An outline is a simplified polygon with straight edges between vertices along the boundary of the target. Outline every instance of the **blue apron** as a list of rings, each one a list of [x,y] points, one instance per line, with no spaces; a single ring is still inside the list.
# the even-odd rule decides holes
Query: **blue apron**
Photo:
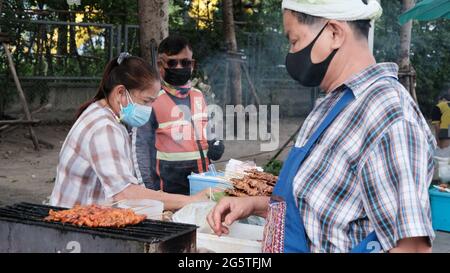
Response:
[[[283,165],[278,181],[273,191],[269,206],[267,221],[264,232],[263,248],[263,252],[278,253],[276,252],[297,253],[307,253],[311,251],[308,246],[307,237],[303,221],[300,215],[296,200],[293,193],[293,182],[296,175],[302,164],[307,157],[317,141],[342,110],[355,98],[351,89],[347,88],[343,96],[337,103],[309,139],[304,146],[299,148],[295,147],[291,150],[287,159]],[[361,242],[357,246],[353,248],[351,252],[358,253],[381,252],[381,246],[374,231]]]

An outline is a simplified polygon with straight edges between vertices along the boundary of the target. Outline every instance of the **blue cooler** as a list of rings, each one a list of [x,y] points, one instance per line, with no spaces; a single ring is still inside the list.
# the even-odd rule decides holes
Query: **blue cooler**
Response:
[[[429,191],[432,215],[432,219],[433,229],[443,231],[450,232],[450,193],[442,192],[432,187]]]
[[[224,176],[224,174],[219,172],[214,175],[210,172],[206,172],[204,173],[198,174],[194,174],[194,173],[188,176],[190,187],[190,195],[193,195],[205,189],[210,188],[221,188],[223,189],[228,188],[232,188],[231,184],[219,177]]]

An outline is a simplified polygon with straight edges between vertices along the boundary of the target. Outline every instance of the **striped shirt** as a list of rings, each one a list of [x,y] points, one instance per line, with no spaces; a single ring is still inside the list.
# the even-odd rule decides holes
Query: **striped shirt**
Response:
[[[90,105],[77,120],[68,134],[60,152],[55,184],[50,201],[53,206],[72,207],[76,204],[91,204],[104,202],[122,191],[132,183],[137,185],[139,180],[134,176],[131,152],[130,137],[124,125],[120,124],[116,117],[110,109],[102,106],[97,102]]]
[[[302,147],[327,114],[342,96],[345,86],[353,91],[355,98],[340,114],[325,132],[299,170],[294,180],[294,191],[307,234],[311,251],[316,252],[348,252],[374,230],[380,241],[382,250],[387,251],[395,247],[399,239],[420,236],[428,236],[432,242],[435,236],[432,228],[428,189],[434,170],[432,155],[436,146],[434,138],[418,107],[406,90],[397,80],[398,66],[392,63],[384,63],[371,66],[347,81],[341,87],[330,93],[316,105],[305,121],[297,139],[296,146]]]

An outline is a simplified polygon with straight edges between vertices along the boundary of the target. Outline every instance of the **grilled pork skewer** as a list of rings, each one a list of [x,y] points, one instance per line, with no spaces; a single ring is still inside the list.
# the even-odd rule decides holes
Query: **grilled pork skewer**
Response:
[[[87,206],[76,206],[71,209],[58,211],[50,210],[49,215],[43,220],[73,224],[78,226],[99,227],[121,227],[138,224],[146,219],[146,215],[137,215],[132,209],[126,209],[103,207],[96,205],[91,205]]]

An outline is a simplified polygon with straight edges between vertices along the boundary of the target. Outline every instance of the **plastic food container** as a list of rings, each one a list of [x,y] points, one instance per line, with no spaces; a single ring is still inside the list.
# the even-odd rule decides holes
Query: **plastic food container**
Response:
[[[238,223],[234,223],[229,228],[229,234],[227,235],[218,236],[213,233],[209,226],[201,228],[197,231],[197,248],[204,248],[219,253],[260,253],[262,250],[262,243],[264,226],[253,225]]]
[[[450,232],[450,193],[445,192],[441,192],[437,189],[433,188],[429,190],[432,215],[432,224],[434,229],[442,231]]]
[[[192,174],[188,176],[190,187],[190,195],[194,195],[199,192],[205,189],[210,188],[218,188],[222,189],[231,188],[233,187],[230,183],[220,177],[224,175],[223,173],[217,173],[217,175],[214,175],[210,172],[204,172],[206,173],[196,174]]]
[[[162,217],[164,205],[162,202],[156,200],[146,199],[132,199],[124,201],[118,204],[118,207],[123,208],[133,209],[137,214],[142,214],[147,216],[147,219],[160,220],[162,220]]]
[[[229,228],[230,233],[227,235],[218,236],[214,234],[206,220],[207,215],[216,204],[215,202],[209,201],[204,202],[196,202],[187,205],[173,214],[172,220],[175,222],[197,225],[199,227],[197,231],[197,249],[204,249],[218,253],[257,253],[261,252],[264,226],[237,222],[233,223]],[[250,217],[245,220],[249,223],[254,222],[260,223],[259,219],[256,221]]]

